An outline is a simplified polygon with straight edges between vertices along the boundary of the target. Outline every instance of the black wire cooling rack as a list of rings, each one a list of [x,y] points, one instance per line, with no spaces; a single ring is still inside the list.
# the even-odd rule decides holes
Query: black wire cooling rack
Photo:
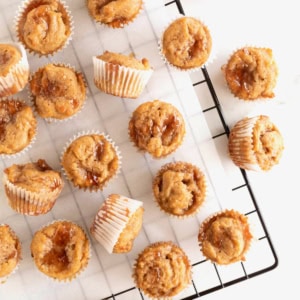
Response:
[[[253,209],[244,214],[249,217],[254,214],[257,219],[257,221],[262,228],[262,233],[256,242],[264,244],[260,253],[260,261],[265,259],[268,261],[261,264],[259,263],[255,266],[249,268],[245,267],[245,263],[241,261],[242,274],[228,280],[223,279],[224,275],[218,266],[214,265],[214,270],[216,273],[218,280],[215,285],[206,289],[199,289],[193,279],[193,292],[187,296],[180,299],[183,300],[189,300],[197,298],[249,279],[275,269],[278,264],[278,258],[257,203],[245,171],[240,169],[243,183],[232,188],[232,191],[237,193],[241,191],[248,193],[249,196],[253,205]],[[203,114],[211,113],[213,110],[217,115],[224,131],[212,136],[215,142],[219,139],[223,139],[228,137],[230,131],[225,119],[223,111],[208,72],[207,68],[203,65],[201,78],[199,81],[193,82],[193,86],[196,88],[202,85],[206,85],[214,104],[202,110]],[[102,300],[121,299],[131,299],[131,293],[135,291],[134,295],[139,294],[140,299],[145,299],[143,295],[135,286],[112,295]],[[165,6],[174,10],[176,8],[180,14],[185,15],[183,6],[180,0],[174,0],[165,3]],[[192,264],[194,271],[208,261],[204,259]]]

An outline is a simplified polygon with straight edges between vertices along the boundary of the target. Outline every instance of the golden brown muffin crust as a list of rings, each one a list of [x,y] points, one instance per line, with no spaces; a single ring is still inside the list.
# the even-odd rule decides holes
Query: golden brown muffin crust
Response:
[[[246,100],[255,100],[261,98],[273,98],[275,95],[273,91],[276,85],[278,74],[278,67],[273,57],[273,53],[270,48],[248,47],[239,49],[233,53],[226,64],[222,66],[222,70],[229,88],[236,97]]]
[[[13,154],[23,150],[26,146],[30,144],[36,133],[37,122],[33,112],[32,108],[20,100],[7,99],[0,101],[0,154]]]
[[[119,160],[117,152],[111,143],[106,139],[104,135],[98,134],[87,135],[81,136],[72,142],[65,151],[62,158],[62,165],[66,173],[68,178],[72,181],[75,186],[86,189],[100,189],[102,190],[106,183],[117,173],[119,166]]]
[[[158,100],[142,103],[133,113],[129,123],[129,135],[134,144],[141,150],[150,153],[153,157],[158,158],[168,155],[177,149],[182,143],[185,133],[185,123],[183,117],[177,108],[171,104]]]
[[[0,225],[0,278],[6,276],[10,274],[14,271],[18,264],[21,258],[21,244],[18,237],[8,224]]]
[[[31,51],[33,51],[43,55],[51,54],[63,47],[71,34],[71,21],[67,11],[63,4],[58,0],[33,0],[27,5],[18,22],[18,35],[21,42]]]
[[[162,40],[162,52],[169,63],[181,69],[188,69],[202,66],[207,60],[210,54],[212,46],[212,41],[210,33],[207,27],[200,21],[191,17],[182,17],[172,22],[164,32]]]
[[[15,47],[11,45],[7,44],[0,44],[0,76],[5,76],[10,72],[11,68],[17,64],[21,59],[21,54],[19,50]]]
[[[183,162],[167,163],[162,167],[156,175],[153,181],[153,191],[157,202],[162,209],[168,213],[178,216],[186,216],[194,214],[203,203],[206,195],[206,179],[203,173],[195,166],[189,163]]]
[[[145,208],[141,207],[136,210],[136,211],[130,218],[126,226],[122,232],[121,233],[116,244],[113,249],[113,253],[126,253],[130,252],[133,246],[134,241],[141,229],[142,225],[144,209]]]
[[[31,254],[38,269],[45,274],[55,279],[62,280],[70,280],[76,276],[83,268],[85,268],[89,260],[89,256],[90,249],[89,242],[83,230],[77,225],[68,221],[55,221],[55,222],[43,228],[35,233],[31,243]]]
[[[101,23],[106,24],[112,27],[119,28],[132,21],[140,11],[142,7],[142,0],[87,0],[87,5],[89,12],[93,19]]]
[[[35,73],[30,80],[29,84],[31,93],[38,113],[41,117],[46,118],[64,119],[73,115],[81,109],[85,101],[86,95],[86,88],[84,79],[82,73],[77,72],[70,67],[57,64],[49,64],[35,72]]]
[[[139,288],[148,296],[152,298],[166,299],[166,298],[175,296],[188,286],[191,282],[191,266],[188,258],[182,249],[172,242],[157,242],[146,247],[139,255],[135,263],[133,277],[138,288]]]
[[[198,237],[198,240],[200,244],[203,255],[212,261],[221,265],[225,265],[239,261],[245,260],[245,254],[249,249],[252,238],[248,222],[247,217],[234,210],[228,210],[223,212],[218,213],[204,221],[201,226]]]
[[[109,63],[111,63],[117,65],[123,66],[139,70],[147,70],[151,69],[149,62],[146,58],[144,58],[140,61],[133,56],[135,55],[125,55],[123,54],[106,51],[101,55],[97,56],[97,58]]]
[[[64,185],[60,172],[54,170],[49,166],[45,160],[39,159],[38,161],[30,163],[24,164],[14,164],[4,170],[4,174],[5,173],[9,182],[13,184],[17,187],[22,188],[26,190],[31,192],[35,192],[39,194],[41,199],[43,199],[42,194],[47,200],[49,194],[60,193]]]

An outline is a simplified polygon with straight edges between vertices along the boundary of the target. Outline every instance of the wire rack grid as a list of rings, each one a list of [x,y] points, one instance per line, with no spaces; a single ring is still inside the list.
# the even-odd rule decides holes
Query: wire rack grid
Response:
[[[190,75],[170,68],[161,59],[158,49],[158,41],[163,30],[174,15],[184,13],[181,1],[145,0],[145,6],[139,17],[130,25],[120,30],[109,29],[93,22],[88,14],[84,1],[70,0],[67,3],[74,19],[74,36],[68,47],[52,57],[42,58],[29,54],[29,61],[32,71],[49,62],[61,62],[68,63],[84,73],[88,87],[88,99],[83,111],[67,123],[48,123],[38,118],[38,133],[36,142],[30,151],[15,159],[1,159],[0,164],[1,170],[13,163],[22,163],[43,158],[54,168],[60,169],[60,154],[67,140],[78,132],[84,130],[99,130],[109,135],[118,147],[122,156],[122,169],[120,175],[100,193],[89,193],[75,189],[67,181],[62,194],[49,214],[33,217],[18,215],[8,207],[3,189],[0,190],[0,223],[9,223],[22,240],[23,259],[18,269],[0,288],[0,299],[74,299],[85,299],[89,300],[108,299],[124,300],[147,299],[135,286],[132,277],[132,267],[139,252],[150,243],[162,240],[172,240],[182,247],[189,257],[193,267],[193,276],[192,285],[173,299],[194,299],[261,274],[276,268],[278,260],[268,232],[245,172],[235,167],[229,159],[226,152],[227,138],[229,131],[222,110],[206,67]],[[30,254],[30,242],[35,231],[45,224],[56,219],[69,219],[81,225],[89,236],[91,244],[91,260],[87,268],[78,278],[66,284],[51,281],[36,270]],[[152,99],[160,99],[173,104],[180,109],[187,123],[187,133],[183,144],[175,153],[164,159],[156,160],[135,150],[128,138],[127,126],[131,113],[139,104]],[[174,219],[162,213],[154,203],[151,187],[153,177],[162,165],[168,162],[180,160],[187,161],[199,166],[208,177],[208,196],[204,207],[195,217],[182,220]],[[207,215],[225,208],[235,208],[248,216],[254,231],[255,240],[245,262],[233,264],[225,267],[212,264],[201,255],[197,240],[199,226]],[[96,212],[106,197],[112,193],[118,193],[143,201],[145,209],[143,227],[130,253],[118,255],[110,254],[89,235],[89,228]],[[94,86],[92,58],[105,50],[127,53],[133,52],[137,57],[147,57],[154,68],[154,73],[141,97],[135,100],[119,98],[102,93]],[[16,40],[13,20],[21,1],[11,0],[1,4],[2,10],[0,42]],[[24,90],[17,96],[27,98],[28,91]]]

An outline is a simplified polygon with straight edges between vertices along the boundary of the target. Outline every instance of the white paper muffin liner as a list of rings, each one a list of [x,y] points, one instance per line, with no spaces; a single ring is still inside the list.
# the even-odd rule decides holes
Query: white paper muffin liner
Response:
[[[17,272],[20,266],[20,264],[23,258],[22,255],[22,244],[20,239],[17,235],[15,231],[11,228],[11,226],[5,223],[0,223],[0,227],[3,226],[7,226],[11,229],[10,230],[15,237],[18,241],[20,246],[20,251],[18,260],[16,265],[12,271],[8,274],[4,276],[0,277],[0,284],[5,284],[5,283],[11,276]]]
[[[21,214],[28,215],[36,215],[45,214],[51,210],[56,201],[60,194],[61,190],[57,189],[53,191],[41,196],[39,193],[30,191],[25,189],[10,182],[6,174],[4,172],[3,178],[3,182],[5,190],[7,196],[9,201],[9,206],[17,212]]]
[[[91,18],[96,24],[101,26],[104,28],[116,30],[117,29],[123,29],[123,28],[128,26],[134,22],[138,17],[139,16],[143,13],[144,9],[144,1],[142,1],[141,6],[139,10],[135,16],[130,20],[127,20],[124,24],[124,22],[119,26],[113,25],[115,24],[104,23],[95,19],[93,15],[91,13],[89,9],[87,9],[89,14]],[[88,4],[88,0],[86,0],[86,7]]]
[[[143,204],[141,201],[133,199],[120,195],[116,197],[111,197],[114,195],[110,195],[105,201],[99,210],[95,218],[91,227],[91,232],[95,239],[106,249],[109,254],[113,253],[113,249],[117,242],[120,235],[126,226],[131,217],[137,210],[139,208],[143,206]]]
[[[175,162],[167,163],[160,168],[156,174],[156,175],[153,180],[152,185],[152,192],[154,200],[156,205],[160,210],[162,212],[173,218],[179,219],[183,220],[188,218],[193,217],[204,207],[207,200],[208,188],[206,175],[201,171],[199,167],[190,163],[181,161],[177,161]],[[202,182],[203,188],[200,192],[204,192],[203,198],[201,203],[199,205],[194,211],[190,213],[189,213],[187,209],[186,212],[181,215],[177,214],[175,214],[166,210],[160,205],[159,200],[155,194],[155,185],[157,177],[160,173],[160,175],[164,174],[160,172],[163,170],[165,171],[172,170],[173,172],[173,169],[167,167],[169,166],[177,164],[177,163],[181,163],[193,166],[196,170],[197,168],[199,172],[202,177]]]
[[[66,13],[70,26],[70,33],[63,45],[59,48],[51,52],[45,54],[38,51],[36,51],[30,48],[22,41],[22,37],[20,36],[19,23],[23,16],[23,13],[25,13],[26,9],[31,2],[43,3],[43,0],[24,0],[20,5],[18,9],[18,11],[14,20],[15,22],[15,26],[18,40],[30,54],[39,56],[40,57],[44,56],[45,57],[52,56],[61,51],[65,49],[69,44],[73,37],[74,31],[74,23],[72,15],[70,10],[69,7],[64,0],[57,0],[63,7]]]
[[[158,42],[158,47],[159,53],[161,58],[164,62],[167,65],[172,69],[183,72],[192,73],[198,71],[204,66],[206,66],[212,63],[216,58],[216,53],[214,43],[213,34],[211,29],[206,23],[203,19],[199,19],[198,17],[190,15],[190,16],[179,14],[179,15],[174,17],[170,20],[168,24],[163,30],[160,35],[160,38]],[[210,53],[206,61],[201,65],[196,67],[188,68],[187,69],[181,68],[171,63],[166,57],[163,52],[163,38],[164,34],[167,29],[173,22],[177,20],[186,17],[190,17],[195,19],[199,21],[206,27],[210,34],[212,41],[212,45]]]
[[[4,153],[0,153],[0,158],[7,159],[14,159],[19,157],[31,149],[35,142],[36,142],[38,129],[38,124],[36,121],[35,133],[28,145],[19,151],[17,152],[8,154]],[[34,117],[36,118],[35,114],[34,109],[33,107],[29,105],[24,101],[16,98],[17,99],[7,98],[3,98],[2,101],[7,100],[15,100],[24,102],[26,105],[30,106],[33,112]]]
[[[55,278],[48,275],[39,270],[34,261],[33,262],[36,268],[35,267],[37,274],[42,278],[40,279],[45,279],[52,283],[54,282],[58,284],[68,284],[72,281],[78,278],[86,269],[87,268],[92,256],[91,247],[91,243],[86,232],[83,228],[83,227],[73,221],[65,219],[57,219],[49,222],[42,226],[37,230],[36,230],[34,234],[51,225],[60,222],[68,222],[75,225],[82,230],[87,240],[89,245],[89,249],[87,261],[85,265],[72,276],[64,279]]]
[[[121,97],[128,98],[138,98],[144,89],[150,78],[153,73],[153,69],[145,70],[139,70],[106,62],[100,59],[93,55],[94,78],[94,82],[97,88],[106,93]]]
[[[37,72],[41,70],[49,64],[57,66],[64,67],[71,69],[77,75],[81,75],[84,84],[85,90],[85,98],[79,110],[72,115],[61,119],[56,118],[52,117],[45,118],[41,116],[40,115],[35,104],[35,96],[33,95],[29,85],[28,92],[28,96],[31,102],[33,108],[36,115],[43,119],[48,123],[64,123],[73,119],[79,115],[82,111],[84,108],[86,104],[88,92],[88,87],[85,76],[84,75],[81,71],[75,70],[77,69],[69,64],[67,64],[59,62],[52,62],[50,63],[45,65],[36,70],[34,73],[30,74],[29,80],[29,84],[30,83],[36,73]]]
[[[102,190],[106,187],[108,183],[117,178],[121,171],[122,159],[122,157],[118,147],[115,144],[108,134],[106,134],[97,130],[89,130],[87,131],[83,131],[79,132],[72,137],[68,141],[64,147],[62,152],[60,156],[60,160],[61,164],[62,172],[65,178],[72,183],[73,187],[82,190],[92,192],[96,192],[100,190]],[[70,176],[69,176],[62,163],[64,154],[72,143],[79,138],[88,135],[100,135],[104,137],[112,146],[115,151],[116,155],[118,159],[118,168],[113,176],[111,177],[103,183],[102,184],[100,188],[100,186],[82,187],[75,185],[75,184]]]
[[[231,265],[233,263],[240,261],[246,260],[246,256],[250,249],[254,240],[255,240],[253,232],[253,226],[246,215],[234,209],[231,209],[227,208],[213,213],[209,215],[204,219],[200,225],[198,235],[198,242],[200,250],[205,258],[210,261],[218,265],[227,266]],[[202,235],[204,235],[205,227],[212,219],[216,218],[225,214],[229,214],[232,213],[236,215],[236,217],[242,218],[245,223],[246,225],[247,223],[249,233],[251,236],[246,237],[247,241],[246,240],[247,244],[243,250],[243,259],[238,260],[225,264],[221,264],[204,255],[202,248]]]
[[[21,54],[21,58],[19,62],[10,69],[9,73],[5,76],[0,76],[0,96],[3,97],[11,96],[11,95],[15,94],[24,89],[28,81],[29,75],[29,65],[26,52],[24,46],[19,43],[12,43],[10,42],[6,44],[9,44],[13,46],[19,50]]]
[[[233,98],[237,100],[242,101],[246,104],[261,103],[268,103],[275,100],[277,92],[277,86],[278,78],[279,76],[277,76],[276,84],[273,89],[274,95],[274,97],[258,97],[255,99],[245,99],[241,98],[237,95],[232,92],[226,80],[225,73],[225,69],[229,61],[234,54],[239,50],[245,48],[253,48],[269,49],[267,48],[274,50],[269,46],[259,46],[252,44],[244,44],[244,45],[237,47],[234,48],[228,55],[227,61],[223,63],[220,69],[223,75],[223,85],[233,97]],[[277,62],[275,60],[274,55],[273,54],[273,60],[276,64],[278,68]],[[279,75],[279,69],[278,71],[278,75]]]

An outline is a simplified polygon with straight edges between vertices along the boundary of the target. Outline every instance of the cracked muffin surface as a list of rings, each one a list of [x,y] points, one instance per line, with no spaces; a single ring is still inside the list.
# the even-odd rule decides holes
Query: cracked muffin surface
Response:
[[[45,55],[52,54],[61,49],[66,43],[71,35],[71,18],[66,8],[60,0],[31,0],[24,8],[19,17],[17,29],[19,39],[29,51],[35,52],[41,55]]]
[[[182,144],[185,133],[185,123],[183,117],[177,108],[171,104],[158,100],[149,101],[142,104],[133,112],[129,124],[129,134],[130,138],[137,148],[147,152],[155,158],[163,157],[173,152]]]
[[[77,276],[87,265],[90,257],[90,248],[89,241],[83,229],[73,222],[67,221],[54,221],[54,222],[43,227],[34,234],[30,247],[32,256],[36,267],[44,274],[54,279],[61,281],[71,280]]]
[[[119,168],[120,163],[118,154],[116,149],[110,141],[102,134],[87,134],[78,137],[67,147],[62,156],[62,165],[68,179],[76,186],[80,188],[94,190],[102,190],[109,180],[115,176]]]
[[[136,286],[143,291],[144,294],[152,298],[159,299],[168,299],[178,294],[188,286],[191,282],[191,266],[188,258],[184,251],[178,246],[172,242],[166,241],[167,242],[162,241],[151,244],[144,249],[137,257],[134,267],[133,276]]]
[[[234,52],[230,57],[227,63],[221,67],[225,77],[226,82],[231,92],[238,98],[245,100],[267,99],[274,98],[274,89],[277,83],[278,71],[278,67],[274,59],[272,49],[268,48],[250,47],[244,47]]]
[[[153,193],[158,204],[162,210],[172,215],[183,217],[195,214],[203,203],[206,196],[206,179],[204,173],[202,173],[198,167],[186,162],[177,162],[173,163],[168,163],[162,166],[156,175],[153,181]]]
[[[203,255],[211,261],[221,265],[227,265],[236,262],[245,260],[245,255],[249,248],[250,248],[252,237],[248,220],[246,216],[234,210],[228,210],[217,213],[202,222],[199,232],[198,239]]]
[[[26,148],[32,141],[36,134],[37,122],[33,112],[32,108],[23,101],[16,99],[4,99],[0,101],[0,154],[14,154],[19,152]]]
[[[84,78],[81,72],[77,72],[72,68],[68,66],[57,64],[47,64],[34,73],[29,82],[30,91],[34,104],[39,115],[44,118],[65,119],[76,114],[83,106],[86,98],[86,87]]]
[[[163,55],[170,64],[184,70],[202,66],[208,59],[210,55],[212,47],[212,40],[209,29],[200,21],[191,17],[182,17],[172,22],[163,33],[161,49]]]
[[[120,28],[134,20],[134,19],[139,13],[141,9],[143,4],[142,0],[87,0],[87,4],[88,10],[92,18],[96,21],[107,25],[114,28]]]

